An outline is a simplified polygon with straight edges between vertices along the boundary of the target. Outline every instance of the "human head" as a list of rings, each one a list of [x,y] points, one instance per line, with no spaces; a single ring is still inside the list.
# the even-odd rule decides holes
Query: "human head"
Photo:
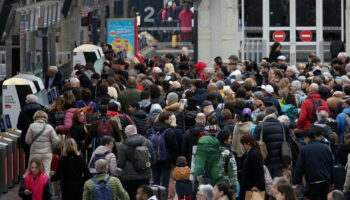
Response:
[[[71,87],[74,88],[79,88],[80,86],[80,82],[78,78],[74,77],[72,77],[69,82]]]
[[[322,110],[318,112],[317,113],[317,119],[319,123],[326,123],[328,120],[329,115],[327,111],[323,110]]]
[[[327,196],[327,200],[345,200],[344,194],[340,191],[338,190],[334,190],[330,192],[329,192]]]
[[[281,44],[279,42],[275,42],[272,46],[271,48],[271,52],[279,52],[281,49]]]
[[[39,175],[40,173],[44,172],[44,169],[42,161],[38,158],[35,158],[35,157],[31,159],[30,164],[30,173],[31,173],[35,176]]]
[[[303,130],[302,136],[304,140],[304,141],[307,145],[311,140],[315,139],[316,135],[317,135],[316,131],[320,130],[316,127],[318,126],[313,125],[312,124],[309,128],[304,131]]]
[[[183,45],[181,52],[182,55],[184,56],[188,56],[189,55],[189,51],[188,47],[184,46]]]
[[[25,99],[26,104],[38,103],[38,97],[32,94],[30,94],[26,96],[26,101]]]
[[[96,161],[95,164],[96,172],[99,173],[107,173],[108,171],[108,164],[107,160],[103,159],[100,159]]]
[[[147,185],[142,185],[137,189],[136,200],[147,200],[153,196],[153,191],[151,187]]]
[[[136,135],[137,133],[137,128],[133,125],[128,125],[125,129],[125,133],[127,137],[129,137],[133,135]]]
[[[174,92],[170,92],[167,96],[167,97],[166,101],[167,105],[172,105],[173,103],[177,103],[179,98],[178,96],[179,95]]]
[[[221,130],[217,137],[221,144],[224,145],[231,146],[232,140],[232,136],[230,132],[226,130],[222,130],[222,132]]]
[[[205,185],[201,185],[199,186],[198,191],[196,196],[197,200],[213,200],[215,199],[214,188],[209,184]]]
[[[85,114],[83,110],[81,109],[79,109],[75,111],[73,115],[73,123],[84,123],[85,121]]]
[[[182,156],[178,156],[176,160],[176,165],[187,165],[186,158],[187,157]]]
[[[47,74],[49,77],[53,77],[57,74],[58,70],[57,66],[50,66],[48,69]]]
[[[128,79],[128,87],[136,87],[137,86],[136,83],[136,78],[132,76],[131,75]]]
[[[102,145],[110,149],[111,150],[113,149],[114,145],[114,138],[110,136],[103,136],[102,138],[101,145]]]
[[[158,118],[159,121],[169,125],[171,125],[172,118],[171,117],[173,114],[173,112],[165,110],[161,112]]]
[[[90,90],[91,89],[85,88],[82,90],[82,95],[81,93],[82,97],[82,100],[86,101],[91,100],[92,96],[92,94]]]
[[[314,93],[318,93],[319,91],[319,85],[315,83],[313,83],[309,86],[308,91],[309,94]]]
[[[301,82],[299,80],[295,80],[291,82],[290,87],[290,91],[293,92],[298,91],[296,90],[301,90]]]
[[[256,141],[253,136],[249,135],[245,135],[241,137],[240,142],[242,144],[245,151],[249,150],[253,148],[258,148],[257,142]]]
[[[175,66],[171,63],[166,63],[164,67],[164,73],[169,74],[174,73],[175,72],[174,67]]]
[[[79,154],[76,142],[75,141],[73,138],[69,138],[64,142],[63,149],[63,155],[66,156],[71,155],[69,154],[79,155]]]
[[[346,52],[340,52],[337,57],[340,63],[345,64],[348,56]]]
[[[297,200],[297,199],[294,193],[292,186],[289,184],[282,184],[277,187],[276,200]]]
[[[195,119],[196,123],[205,124],[206,122],[206,115],[203,113],[199,113],[197,114]]]
[[[229,187],[228,184],[227,184],[223,182],[219,182],[215,184],[214,189],[215,195],[215,199],[219,199],[225,197],[223,196],[227,196],[230,200],[232,196],[232,192]]]
[[[272,196],[276,198],[276,195],[278,191],[277,190],[278,187],[283,184],[288,184],[289,182],[287,178],[283,177],[277,177],[273,179],[272,184]]]
[[[239,57],[238,56],[233,54],[234,55],[230,55],[228,59],[229,59],[229,62],[233,64],[237,64],[239,60]]]
[[[48,116],[46,112],[39,110],[38,112],[37,110],[33,116],[33,119],[34,121],[38,119],[42,119],[47,120],[48,118]]]
[[[203,102],[201,106],[204,114],[207,116],[213,112],[214,110],[214,109],[213,105],[210,101],[207,100],[203,101]]]

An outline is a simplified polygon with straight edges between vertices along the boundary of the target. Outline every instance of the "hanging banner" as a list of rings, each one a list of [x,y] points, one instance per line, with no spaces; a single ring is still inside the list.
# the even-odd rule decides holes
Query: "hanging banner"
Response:
[[[111,45],[113,49],[116,54],[123,51],[126,52],[128,58],[134,57],[135,56],[137,52],[138,38],[138,33],[137,28],[136,19],[108,19],[107,22],[107,32],[108,34],[107,39],[107,43]]]

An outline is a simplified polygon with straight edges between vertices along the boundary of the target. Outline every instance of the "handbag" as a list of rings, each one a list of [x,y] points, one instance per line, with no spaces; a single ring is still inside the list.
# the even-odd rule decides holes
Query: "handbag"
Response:
[[[254,191],[246,191],[245,196],[245,200],[264,200],[265,198],[265,191],[258,191],[260,192]]]
[[[286,133],[285,133],[283,124],[280,125],[282,125],[283,135],[283,141],[281,146],[282,162],[285,164],[289,164],[292,160],[292,155],[291,148],[290,144],[286,141]]]
[[[263,121],[262,123],[260,135],[260,140],[258,142],[262,156],[263,160],[265,160],[267,158],[268,154],[266,143],[263,140]]]

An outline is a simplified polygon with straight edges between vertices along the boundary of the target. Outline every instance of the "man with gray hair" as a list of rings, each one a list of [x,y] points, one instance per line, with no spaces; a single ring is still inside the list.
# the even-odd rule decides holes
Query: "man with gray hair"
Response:
[[[306,97],[305,93],[302,90],[302,84],[299,80],[295,80],[291,82],[290,87],[290,92],[295,96],[297,100],[297,104],[300,105],[301,105],[302,102]]]
[[[215,199],[215,195],[214,188],[209,184],[205,185],[200,185],[198,189],[198,191],[196,195],[197,199],[216,200]]]
[[[341,64],[345,64],[348,63],[349,59],[348,54],[345,52],[340,52],[337,57],[338,59]]]
[[[95,193],[96,188],[103,187],[101,182],[105,182],[105,184],[110,186],[110,189],[102,190],[105,192],[101,195],[108,197],[111,197],[111,199],[119,199],[128,200],[130,199],[128,193],[124,190],[123,186],[118,178],[111,176],[107,175],[108,169],[108,162],[104,159],[100,159],[95,162],[95,163],[97,174],[91,179],[85,182],[84,187],[83,196],[83,200],[91,200],[100,198],[94,195],[97,195],[96,191]],[[97,183],[100,186],[96,187]]]
[[[317,121],[317,113],[316,115],[317,109],[321,106],[326,107],[328,111],[329,110],[326,101],[322,100],[319,93],[319,87],[316,83],[312,83],[307,90],[308,90],[308,94],[307,98],[303,101],[301,108],[300,114],[297,123],[298,127],[302,130],[306,130],[310,125]]]
[[[138,162],[137,158],[136,151],[139,153],[140,147],[147,147],[148,152],[150,157],[148,158],[152,165],[155,161],[155,158],[152,143],[147,139],[143,136],[137,133],[136,127],[132,125],[128,125],[125,129],[125,133],[127,137],[123,142],[119,149],[118,167],[122,169],[122,173],[119,177],[125,189],[129,194],[131,199],[135,199],[138,187],[142,185],[148,185],[151,177],[151,165],[149,168],[140,170],[136,168]]]
[[[25,167],[27,164],[29,157],[30,146],[27,144],[25,142],[26,135],[29,127],[32,122],[33,124],[33,117],[35,112],[39,110],[43,110],[43,106],[38,103],[38,97],[32,94],[28,94],[26,97],[25,104],[22,108],[18,118],[17,124],[17,128],[21,130],[22,130],[21,139],[21,149],[22,147],[25,153],[26,163]]]
[[[344,195],[341,191],[337,190],[332,190],[334,191],[329,192],[327,198],[327,200],[345,200],[345,196]]]
[[[48,90],[54,87],[60,92],[61,92],[62,87],[64,83],[64,81],[63,77],[61,73],[58,69],[57,66],[50,66],[48,69],[46,78],[45,79],[45,88]]]

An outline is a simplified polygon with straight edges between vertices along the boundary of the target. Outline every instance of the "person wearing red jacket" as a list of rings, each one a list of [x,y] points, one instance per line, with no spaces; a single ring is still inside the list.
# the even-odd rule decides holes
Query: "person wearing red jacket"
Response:
[[[308,91],[309,89],[309,94],[302,104],[300,114],[297,122],[297,126],[302,130],[306,130],[313,122],[313,120],[314,120],[312,116],[314,112],[314,105],[313,101],[315,102],[319,102],[321,99],[322,106],[326,106],[329,111],[326,101],[322,100],[319,93],[319,86],[315,83],[313,83],[309,86]],[[316,118],[315,118],[316,120],[318,119]]]

